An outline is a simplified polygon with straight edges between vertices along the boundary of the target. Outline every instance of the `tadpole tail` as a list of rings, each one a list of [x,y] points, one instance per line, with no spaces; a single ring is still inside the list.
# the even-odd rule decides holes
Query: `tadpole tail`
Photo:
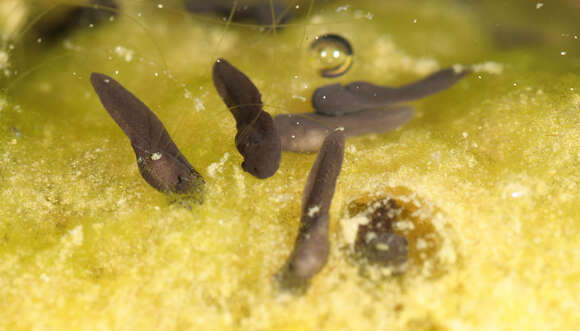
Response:
[[[305,221],[305,217],[311,215],[314,209],[320,214],[328,214],[335,189],[336,181],[341,170],[344,156],[345,140],[345,136],[342,130],[334,130],[326,137],[315,162],[312,167],[307,180],[303,194],[302,207],[302,220]]]
[[[113,78],[101,73],[92,73],[90,79],[95,91],[104,107],[113,119],[129,138],[133,146],[146,151],[151,151],[158,148],[168,152],[175,158],[187,165],[191,166],[172,140],[163,124],[155,114],[145,104]]]
[[[374,85],[366,82],[354,82],[346,86],[346,90],[362,98],[385,105],[401,102],[416,100],[449,88],[455,84],[470,71],[464,70],[457,70],[453,68],[447,68],[431,74],[425,78],[415,82],[395,88],[391,87]]]
[[[215,88],[226,105],[236,120],[238,131],[253,124],[263,111],[262,107],[261,94],[258,89],[245,74],[236,68],[224,59],[220,58],[214,64],[212,72],[212,76]]]

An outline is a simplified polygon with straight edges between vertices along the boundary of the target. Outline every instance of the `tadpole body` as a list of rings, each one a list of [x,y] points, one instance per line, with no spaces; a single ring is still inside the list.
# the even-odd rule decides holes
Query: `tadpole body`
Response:
[[[302,207],[302,213],[299,232],[292,252],[287,262],[275,276],[280,288],[284,290],[305,290],[311,278],[317,274],[327,262],[330,247],[328,235],[329,229],[329,211],[335,189],[336,181],[341,171],[344,154],[345,140],[344,134],[340,131],[332,131],[326,138],[312,167],[307,180],[303,194]]]
[[[315,113],[289,114],[282,114],[275,117],[274,121],[281,140],[283,150],[288,151],[304,153],[315,152],[319,150],[324,140],[328,133],[338,128],[343,128],[345,136],[349,137],[373,133],[383,133],[393,130],[402,125],[412,118],[414,111],[412,107],[408,106],[390,106],[385,109],[374,109],[364,110],[353,113],[347,113],[341,116],[328,116]]]
[[[355,252],[359,258],[366,260],[370,265],[379,265],[385,267],[392,267],[394,271],[399,271],[400,267],[406,263],[408,258],[408,242],[406,238],[393,232],[393,225],[400,213],[400,208],[393,199],[384,199],[373,204],[371,210],[367,211],[367,217],[369,222],[358,227],[354,248]]]
[[[139,170],[143,178],[154,188],[165,193],[191,194],[198,195],[202,193],[205,182],[202,177],[191,165],[179,150],[169,135],[162,123],[148,107],[129,91],[112,78],[100,73],[91,73],[91,82],[101,102],[106,110],[128,137],[136,155]]]
[[[279,167],[281,156],[281,140],[273,120],[271,116],[263,110],[260,92],[247,76],[223,59],[218,59],[213,67],[213,78],[214,84],[220,96],[236,120],[237,133],[235,137],[235,143],[238,150],[244,158],[242,168],[254,176],[263,179],[273,176]]]
[[[448,68],[436,72],[418,81],[398,87],[379,86],[365,81],[356,81],[344,86],[340,84],[333,84],[322,86],[315,91],[312,98],[312,105],[317,113],[332,116],[339,116],[350,113],[368,109],[384,108],[389,105],[401,102],[419,99],[451,87],[468,73],[468,70],[457,70],[453,68]]]

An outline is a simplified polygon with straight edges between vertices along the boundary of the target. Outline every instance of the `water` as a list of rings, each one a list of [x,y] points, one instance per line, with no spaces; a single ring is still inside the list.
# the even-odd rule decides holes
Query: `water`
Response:
[[[387,325],[392,329],[573,329],[578,319],[579,227],[580,137],[580,43],[577,19],[580,10],[576,1],[541,2],[471,1],[418,2],[360,1],[301,1],[287,6],[294,17],[274,31],[257,25],[255,20],[236,21],[185,12],[180,1],[124,1],[116,18],[73,30],[62,39],[36,41],[39,35],[25,24],[53,7],[35,7],[29,1],[11,0],[0,5],[3,38],[0,62],[0,201],[0,328],[82,328],[267,329],[371,329]],[[309,112],[311,92],[320,85],[360,80],[395,86],[416,80],[440,68],[462,64],[476,71],[451,89],[411,104],[417,109],[415,118],[396,132],[348,139],[344,165],[330,213],[331,247],[329,262],[302,298],[277,298],[270,278],[287,258],[297,234],[302,192],[314,155],[283,154],[279,173],[264,182],[243,173],[234,143],[235,122],[217,95],[211,81],[211,64],[222,56],[245,72],[260,90],[267,110],[273,114]],[[140,177],[129,142],[99,103],[87,79],[92,71],[113,75],[151,108],[165,124],[179,148],[208,181],[206,203],[190,210],[172,205],[165,196],[147,186]],[[388,196],[405,204],[412,230],[418,260],[398,279],[373,268],[364,276],[347,258],[344,224],[353,201],[372,201]],[[322,77],[309,49],[317,36],[335,34],[347,39],[353,48],[351,68],[332,78]]]

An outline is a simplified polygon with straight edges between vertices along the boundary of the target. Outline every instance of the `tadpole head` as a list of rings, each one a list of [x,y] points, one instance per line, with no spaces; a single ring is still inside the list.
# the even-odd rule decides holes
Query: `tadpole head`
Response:
[[[281,143],[280,139],[271,139],[265,136],[263,131],[250,129],[248,132],[242,132],[237,135],[236,139],[237,143],[237,147],[244,160],[241,165],[244,170],[256,177],[262,179],[269,178],[275,174],[279,167],[281,156]],[[269,133],[266,135],[271,135],[275,133]]]
[[[153,153],[136,151],[139,171],[144,179],[152,186],[158,190],[165,193],[188,194],[197,194],[201,193],[204,183],[203,178],[192,168],[169,154],[162,151]]]
[[[280,271],[274,275],[276,284],[280,290],[294,292],[298,294],[306,291],[311,279],[322,270],[327,261],[330,250],[330,244],[328,236],[329,226],[329,214],[320,215],[320,216],[313,220],[310,227],[306,230],[302,228],[297,239],[293,252],[288,261]]]

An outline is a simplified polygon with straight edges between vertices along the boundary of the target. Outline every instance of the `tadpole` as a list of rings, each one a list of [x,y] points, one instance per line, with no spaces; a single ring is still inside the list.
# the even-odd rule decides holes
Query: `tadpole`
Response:
[[[363,81],[356,81],[344,86],[339,84],[333,84],[322,86],[315,91],[312,97],[312,105],[317,113],[332,116],[338,116],[353,112],[358,112],[362,110],[382,108],[386,106],[401,102],[419,99],[451,87],[469,72],[469,70],[457,70],[454,68],[448,68],[436,72],[421,80],[405,85],[398,87],[381,86]]]
[[[38,38],[49,43],[54,42],[69,35],[79,29],[87,29],[99,23],[116,16],[116,11],[120,8],[116,0],[91,0],[85,5],[62,5],[50,11],[37,21],[33,27]]]
[[[302,213],[299,232],[292,252],[287,262],[275,276],[278,285],[282,290],[299,291],[305,290],[311,278],[317,274],[326,263],[329,253],[329,211],[335,189],[336,181],[341,171],[344,154],[345,138],[341,131],[333,131],[326,137],[308,177],[303,194],[302,207]]]
[[[261,0],[263,1],[240,2],[236,7],[232,17],[234,21],[252,20],[256,21],[259,25],[266,26],[271,26],[285,23],[292,17],[291,12],[287,11],[282,2],[278,0]],[[208,14],[212,14],[224,17],[228,17],[234,7],[234,2],[230,0],[183,0],[187,10],[194,13]],[[272,19],[276,17],[276,22]]]
[[[338,128],[343,128],[345,136],[349,137],[372,133],[382,133],[393,130],[402,125],[412,118],[414,111],[412,107],[408,106],[388,106],[383,109],[374,109],[364,110],[354,113],[347,113],[341,116],[333,116],[321,115],[316,113],[284,114],[279,115],[274,118],[274,122],[280,136],[283,150],[288,151],[304,153],[315,152],[319,150],[325,138],[329,132]]]
[[[201,175],[193,168],[174,143],[162,123],[148,107],[129,91],[112,78],[100,73],[91,73],[91,82],[105,109],[128,137],[136,155],[139,170],[142,176],[151,186],[160,191],[166,193],[190,194],[200,197],[205,183]]]
[[[213,67],[213,78],[214,84],[220,96],[236,120],[237,133],[235,137],[235,143],[238,150],[244,158],[242,168],[254,176],[263,179],[273,176],[279,167],[281,156],[281,140],[273,120],[269,114],[263,110],[260,92],[247,76],[223,59],[218,59]]]

